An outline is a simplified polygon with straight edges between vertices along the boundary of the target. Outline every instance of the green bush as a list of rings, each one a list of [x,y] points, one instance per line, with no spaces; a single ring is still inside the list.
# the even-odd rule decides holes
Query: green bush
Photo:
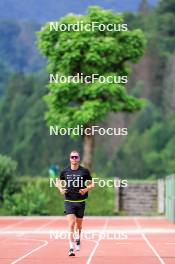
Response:
[[[5,191],[9,193],[10,194],[14,192],[13,190],[15,189],[16,191],[17,184],[16,186],[15,176],[15,172],[17,167],[17,163],[11,159],[12,158],[6,156],[0,155],[0,195],[0,199],[3,200],[4,192]]]
[[[115,197],[114,188],[107,188],[109,187],[104,188],[96,187],[96,188],[92,190],[89,192],[89,196],[86,203],[87,204],[86,209],[86,215],[93,216],[93,215],[100,216],[104,216],[108,215],[109,216],[114,215],[115,203],[114,205]]]
[[[64,215],[64,196],[61,195],[58,190],[54,185],[50,188],[49,178],[35,177],[19,177],[18,182],[21,187],[20,192],[12,195],[11,196],[7,194],[5,197],[3,206],[0,211],[0,215],[54,215]],[[96,186],[96,188],[89,192],[89,197],[87,200],[86,215],[114,215],[114,203],[115,199],[114,188],[101,188]]]
[[[5,211],[10,212],[10,214],[15,215],[46,215],[48,214],[48,210],[46,208],[46,204],[48,203],[48,199],[44,192],[43,191],[38,181],[34,184],[29,182],[28,184],[24,186],[23,185],[20,193],[16,193],[10,196],[9,194],[5,194],[4,199],[5,197],[3,208],[4,206]]]

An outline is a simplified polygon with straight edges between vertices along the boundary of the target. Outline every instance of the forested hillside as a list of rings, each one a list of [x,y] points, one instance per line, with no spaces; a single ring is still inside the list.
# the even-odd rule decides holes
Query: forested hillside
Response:
[[[130,127],[130,132],[128,137],[118,148],[114,159],[116,162],[116,170],[118,175],[126,175],[132,178],[144,178],[145,176],[154,178],[158,177],[162,177],[175,171],[174,146],[175,142],[175,116],[174,112],[175,104],[175,27],[174,19],[175,11],[175,1],[161,1],[156,10],[147,14],[142,13],[142,17],[126,17],[131,20],[133,26],[141,24],[148,37],[148,48],[146,53],[140,64],[135,67],[132,78],[132,84],[135,88],[134,92],[140,96],[144,96],[149,100],[146,107],[141,112],[137,114]],[[141,83],[139,79],[143,80]]]
[[[80,0],[76,0],[72,1],[68,0],[36,0],[38,1],[32,0],[25,1],[17,0],[0,0],[0,15],[1,19],[7,19],[21,21],[35,21],[44,22],[52,20],[56,20],[65,15],[73,12],[77,14],[84,13],[89,5],[98,5],[104,8],[108,9],[112,9],[120,12],[129,11],[137,11],[140,0],[125,0],[121,1],[117,0],[88,0],[84,1]],[[156,0],[149,0],[149,3],[152,7],[158,1]]]
[[[38,54],[35,43],[36,39],[35,31],[38,31],[41,25],[31,22],[20,23],[16,21],[4,21],[0,20],[0,95],[3,94],[10,76],[15,72],[19,72],[28,74],[33,72],[40,71],[44,65],[44,61],[42,57]]]
[[[109,137],[96,137],[94,171],[101,173],[106,176],[111,175],[134,178],[159,177],[171,173],[175,170],[175,156],[173,148],[175,141],[175,118],[174,114],[175,104],[175,86],[174,82],[175,76],[175,26],[174,22],[175,10],[175,0],[161,0],[159,4],[152,10],[144,4],[137,13],[129,12],[123,14],[130,28],[142,28],[148,41],[145,55],[137,65],[133,66],[128,86],[128,91],[137,97],[143,97],[148,100],[143,110],[133,116],[124,114],[116,115],[112,114],[105,120],[104,125],[114,127],[128,127],[129,135],[124,138],[113,136]],[[48,166],[52,163],[57,163],[62,167],[67,161],[65,153],[78,145],[81,152],[80,140],[75,141],[67,137],[50,137],[44,119],[44,114],[46,110],[46,106],[43,100],[43,95],[47,93],[46,85],[48,81],[44,61],[38,53],[35,44],[35,32],[39,30],[40,25],[36,23],[20,23],[12,21],[0,21],[0,100],[0,146],[0,153],[10,156],[18,162],[18,174],[29,175],[46,174]],[[31,17],[31,8],[26,18]],[[43,21],[50,17],[44,15]],[[106,2],[110,3],[116,6],[114,1]],[[1,1],[1,6],[5,2]],[[31,4],[32,0],[27,2]]]

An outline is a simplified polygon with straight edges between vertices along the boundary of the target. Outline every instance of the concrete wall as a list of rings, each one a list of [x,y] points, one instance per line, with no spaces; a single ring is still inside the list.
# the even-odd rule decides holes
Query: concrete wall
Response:
[[[157,182],[153,183],[128,183],[128,186],[125,188],[119,188],[116,192],[116,212],[119,211],[123,211],[128,215],[143,215],[160,214],[164,213],[164,181],[162,180],[158,180]]]

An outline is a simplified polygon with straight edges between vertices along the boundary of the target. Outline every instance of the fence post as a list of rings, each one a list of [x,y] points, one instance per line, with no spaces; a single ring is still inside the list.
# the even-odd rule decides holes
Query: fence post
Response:
[[[174,223],[175,225],[175,174],[173,174],[166,177],[166,209],[165,207],[166,215],[167,219]]]
[[[115,203],[114,208],[115,206],[114,211],[114,212],[116,215],[119,211],[120,206],[119,203],[119,187],[117,187],[117,184],[114,184],[114,189],[115,199]],[[120,178],[116,177],[113,179],[117,182],[120,180],[118,179]]]
[[[158,191],[158,212],[159,214],[163,214],[165,211],[165,183],[164,179],[158,179],[157,185]]]

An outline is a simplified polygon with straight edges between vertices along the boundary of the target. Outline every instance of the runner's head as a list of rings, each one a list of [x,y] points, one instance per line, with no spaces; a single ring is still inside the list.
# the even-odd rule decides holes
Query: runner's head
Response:
[[[78,151],[74,150],[72,152],[71,150],[70,157],[70,161],[72,165],[75,165],[79,163],[80,159],[80,155]]]

